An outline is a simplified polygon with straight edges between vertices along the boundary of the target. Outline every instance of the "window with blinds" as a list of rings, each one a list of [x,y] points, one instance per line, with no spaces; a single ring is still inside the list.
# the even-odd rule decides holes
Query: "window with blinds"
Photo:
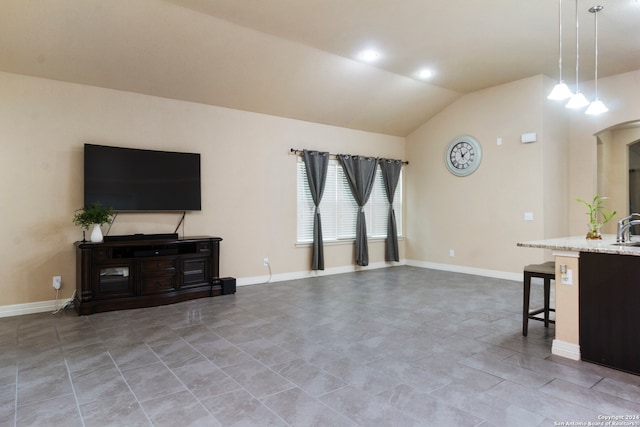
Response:
[[[356,219],[358,207],[353,197],[341,165],[337,160],[330,160],[324,192],[320,207],[323,236],[324,242],[355,239]],[[378,165],[373,189],[369,200],[365,207],[368,238],[386,238],[389,203],[387,199],[381,170]],[[308,186],[304,161],[299,157],[297,164],[297,243],[309,243],[313,241],[313,226],[314,204]],[[401,173],[394,199],[398,237],[402,235],[402,172]]]

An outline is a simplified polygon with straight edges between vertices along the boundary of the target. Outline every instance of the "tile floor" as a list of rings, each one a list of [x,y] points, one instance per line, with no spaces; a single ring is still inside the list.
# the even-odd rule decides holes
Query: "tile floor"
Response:
[[[490,426],[553,426],[565,422],[594,423],[609,415],[632,416],[640,414],[640,377],[550,355],[553,327],[546,331],[541,322],[530,322],[529,337],[521,337],[521,284],[517,282],[403,266],[399,267],[238,288],[237,294],[159,307],[77,317],[72,309],[54,316],[48,313],[0,319],[0,426]],[[535,288],[532,300],[541,301],[542,295]]]

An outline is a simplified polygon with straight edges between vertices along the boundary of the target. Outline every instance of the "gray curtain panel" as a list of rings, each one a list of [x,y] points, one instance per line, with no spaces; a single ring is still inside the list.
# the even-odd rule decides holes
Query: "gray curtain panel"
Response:
[[[303,155],[307,177],[308,184],[315,207],[313,233],[312,255],[311,270],[324,270],[323,234],[322,236],[321,217],[319,207],[324,191],[329,161],[329,152],[309,151],[305,149]]]
[[[397,234],[397,229],[395,213],[393,206],[394,197],[399,179],[403,161],[390,159],[380,159],[379,162],[384,182],[385,192],[390,205],[389,211],[387,231],[387,237],[385,245],[385,261],[399,261],[399,254]]]
[[[356,227],[355,252],[355,258],[356,264],[363,266],[367,266],[369,262],[367,234],[365,216],[363,209],[369,198],[372,190],[375,177],[377,162],[377,158],[345,155],[338,155],[339,160],[343,168],[353,195],[359,207],[357,216]]]

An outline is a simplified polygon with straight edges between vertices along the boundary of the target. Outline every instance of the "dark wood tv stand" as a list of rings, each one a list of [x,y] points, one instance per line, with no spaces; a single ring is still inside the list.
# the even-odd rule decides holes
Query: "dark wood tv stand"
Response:
[[[99,312],[163,305],[204,297],[222,295],[222,281],[219,276],[219,244],[222,239],[217,237],[202,236],[171,239],[151,239],[140,238],[99,243],[83,242],[76,242],[76,294],[74,302],[79,316]]]

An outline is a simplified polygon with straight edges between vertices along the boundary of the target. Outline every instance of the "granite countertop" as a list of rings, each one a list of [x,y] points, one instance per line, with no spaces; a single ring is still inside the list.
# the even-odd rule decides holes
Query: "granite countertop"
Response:
[[[640,246],[627,246],[616,244],[616,235],[610,235],[603,235],[601,240],[589,240],[582,236],[575,236],[524,242],[518,242],[517,246],[523,247],[549,249],[561,251],[584,252],[640,256]]]

